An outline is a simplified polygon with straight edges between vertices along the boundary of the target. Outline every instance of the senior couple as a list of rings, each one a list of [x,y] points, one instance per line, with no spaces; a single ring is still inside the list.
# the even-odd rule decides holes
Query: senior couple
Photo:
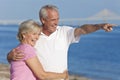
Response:
[[[20,44],[15,48],[8,53],[7,58],[9,62],[11,65],[10,72],[11,74],[10,79],[13,80],[69,80],[67,69],[67,59],[68,51],[70,44],[74,43],[78,43],[81,35],[83,35],[91,33],[101,29],[105,30],[107,32],[112,31],[112,27],[116,25],[106,23],[98,24],[85,24],[77,28],[74,28],[70,26],[58,26],[59,18],[59,13],[58,8],[54,5],[46,5],[42,7],[39,12],[39,17],[42,24],[40,25],[36,22],[32,20],[27,20],[21,23],[18,31],[18,35],[17,35],[20,42]]]

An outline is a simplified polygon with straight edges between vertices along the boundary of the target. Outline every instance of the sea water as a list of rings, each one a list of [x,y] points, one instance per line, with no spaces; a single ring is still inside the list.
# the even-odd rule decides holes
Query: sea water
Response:
[[[102,30],[100,30],[96,32],[86,35],[81,36],[80,41],[79,43],[71,44],[71,45],[68,52],[68,69],[70,74],[74,74],[83,76],[87,77],[94,78],[94,80],[120,80],[120,27],[115,27],[112,32],[106,32]],[[4,63],[8,64],[7,60],[6,59],[7,53],[12,49],[17,46],[18,42],[19,43],[16,37],[18,29],[18,25],[0,25],[0,63]]]

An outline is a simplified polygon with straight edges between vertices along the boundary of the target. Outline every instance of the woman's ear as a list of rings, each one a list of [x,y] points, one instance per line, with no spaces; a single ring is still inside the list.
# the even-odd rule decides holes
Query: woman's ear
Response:
[[[25,37],[25,33],[22,33],[23,40]]]

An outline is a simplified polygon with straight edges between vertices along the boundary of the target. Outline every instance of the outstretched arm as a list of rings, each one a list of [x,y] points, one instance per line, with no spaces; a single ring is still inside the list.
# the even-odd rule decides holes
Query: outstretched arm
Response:
[[[108,32],[111,31],[112,31],[112,27],[117,25],[111,24],[106,23],[104,24],[87,24],[83,25],[80,27],[75,29],[75,33],[74,31],[75,36],[79,36],[85,34],[91,33],[96,31],[102,29]]]

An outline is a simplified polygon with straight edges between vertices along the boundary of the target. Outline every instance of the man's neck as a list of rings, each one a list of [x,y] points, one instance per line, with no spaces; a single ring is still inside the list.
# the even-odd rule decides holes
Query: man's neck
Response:
[[[49,36],[53,33],[51,33],[47,30],[43,28],[42,30],[42,34],[43,33],[48,36]]]
[[[52,32],[50,32],[50,31],[43,27],[42,29],[42,33],[43,33],[48,36],[49,36],[56,31]]]

